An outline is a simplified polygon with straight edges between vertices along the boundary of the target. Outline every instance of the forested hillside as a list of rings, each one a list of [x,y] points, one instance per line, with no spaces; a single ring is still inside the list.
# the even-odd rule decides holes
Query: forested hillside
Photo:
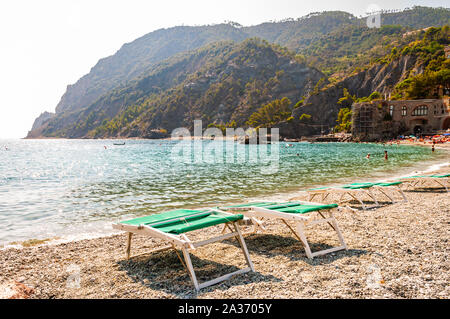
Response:
[[[446,58],[444,48],[450,46],[450,29],[448,25],[440,28],[431,28],[410,36],[410,42],[400,46],[393,46],[391,52],[369,64],[361,71],[353,74],[336,83],[332,83],[312,93],[302,101],[298,107],[294,110],[292,116],[293,120],[282,124],[284,136],[300,136],[319,133],[322,128],[330,129],[339,124],[337,122],[340,110],[345,108],[349,109],[353,102],[366,101],[383,98],[391,95],[391,99],[406,99],[439,98],[439,94],[434,90],[438,87],[450,89],[450,59]],[[301,118],[305,114],[310,116],[307,126],[303,125]],[[344,128],[346,123],[340,123]]]
[[[364,18],[359,18],[345,12],[334,11],[310,14],[304,17],[246,27],[233,23],[194,27],[179,27],[157,30],[123,46],[115,55],[102,59],[83,77],[75,85],[70,85],[56,108],[56,114],[45,113],[36,120],[29,137],[102,137],[125,136],[153,137],[158,130],[167,130],[182,125],[190,126],[192,119],[201,118],[209,124],[221,127],[246,124],[253,112],[275,100],[287,97],[291,102],[291,109],[304,105],[303,101],[315,99],[319,92],[341,86],[362,74],[367,74],[374,66],[404,59],[411,60],[403,48],[411,45],[412,51],[416,40],[420,42],[426,32],[425,28],[450,24],[450,9],[415,7],[401,12],[386,12],[382,14],[382,28],[369,29]],[[422,88],[431,86],[442,73],[419,78],[405,78],[404,84],[380,82],[381,90],[392,92],[398,98],[415,96],[409,91],[410,83]],[[337,116],[335,111],[322,110],[320,115]],[[437,67],[430,66],[425,73],[438,72]],[[325,106],[336,102],[333,98],[325,101]],[[432,52],[436,47],[432,40],[429,44]]]
[[[205,48],[188,53],[181,54],[152,68],[148,75],[142,76],[129,84],[112,91],[88,107],[78,111],[55,116],[43,126],[41,134],[45,136],[79,137],[142,136],[151,137],[154,129],[170,130],[182,126],[190,127],[194,119],[203,119],[207,124],[228,125],[244,125],[249,116],[261,105],[273,99],[288,97],[293,101],[298,100],[315,86],[318,81],[324,77],[320,71],[306,66],[303,60],[283,48],[258,39],[249,39],[238,44],[231,42],[223,42],[210,45]]]

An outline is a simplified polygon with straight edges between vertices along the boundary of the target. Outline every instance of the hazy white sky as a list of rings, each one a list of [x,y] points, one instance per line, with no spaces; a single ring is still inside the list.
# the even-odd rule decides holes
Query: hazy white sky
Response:
[[[94,66],[99,59],[114,54],[122,45],[156,29],[182,25],[202,25],[222,22],[226,20],[236,21],[243,25],[252,25],[271,20],[278,20],[290,17],[297,18],[312,12],[331,10],[342,10],[358,15],[363,14],[370,4],[376,4],[383,9],[399,9],[415,5],[438,6],[448,6],[447,0],[442,1],[360,0],[342,0],[338,1],[326,0],[311,1],[289,0],[166,0],[159,1],[128,0],[1,0],[0,5],[0,138],[12,138],[25,137],[35,118],[43,111],[53,112],[67,85],[74,83]]]

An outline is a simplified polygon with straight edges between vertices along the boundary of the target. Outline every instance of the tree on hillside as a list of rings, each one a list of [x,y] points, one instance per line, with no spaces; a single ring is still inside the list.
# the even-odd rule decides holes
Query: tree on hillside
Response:
[[[432,97],[432,92],[436,87],[441,86],[446,89],[450,88],[450,69],[444,69],[439,71],[426,73],[415,77],[412,79],[410,87],[406,91],[408,98],[413,99],[429,98]]]
[[[254,112],[246,123],[249,126],[257,128],[264,127],[270,128],[279,123],[283,121],[288,119],[291,115],[291,110],[290,108],[291,102],[286,96],[280,100],[275,100],[265,105]]]
[[[341,108],[338,114],[338,118],[337,119],[338,125],[335,126],[335,131],[338,132],[349,132],[351,128],[351,123],[352,113],[351,109],[347,108]]]
[[[338,104],[342,106],[343,107],[351,107],[351,105],[355,102],[356,98],[353,94],[353,97],[349,92],[347,88],[343,88],[343,97],[338,100]]]

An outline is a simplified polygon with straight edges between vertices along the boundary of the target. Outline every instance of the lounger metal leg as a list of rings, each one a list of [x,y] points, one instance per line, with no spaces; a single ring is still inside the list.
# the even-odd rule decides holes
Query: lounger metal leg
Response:
[[[446,192],[448,192],[448,189],[446,185],[437,180],[433,180],[441,186],[444,187]]]
[[[353,194],[352,193],[348,193],[349,195],[360,203],[364,211],[366,211],[366,207],[362,200],[360,198]]]
[[[178,251],[175,245],[171,245],[173,246],[171,247],[175,252],[178,258],[183,266],[186,270],[187,271],[189,272],[187,265],[185,263],[178,252]]]
[[[247,231],[242,234],[244,235],[248,235],[257,233],[258,228],[262,230],[260,231],[265,231],[266,229],[263,224],[263,222],[259,220],[254,217],[250,217],[250,219],[252,222],[252,227],[250,231]]]
[[[401,187],[399,186],[401,185],[397,185],[398,190],[402,197],[404,201],[404,202],[408,202],[408,201]]]
[[[233,224],[234,228],[238,235],[235,237],[237,238],[243,252],[248,266],[249,266],[252,271],[255,271],[254,266],[250,258],[250,256],[247,247],[243,238],[242,235],[241,231],[238,225],[234,222]]]
[[[182,250],[188,271],[189,274],[196,290],[198,291],[199,290],[199,286],[195,273],[191,260],[189,253],[186,247],[182,247]]]
[[[254,266],[250,258],[247,247],[243,238],[239,227],[236,222],[232,222],[235,229],[234,233],[230,226],[229,228],[232,232],[225,237],[236,237],[240,245],[245,257],[247,263],[249,267],[242,269],[226,274],[214,279],[201,283],[198,282],[192,262],[190,256],[189,252],[188,247],[184,246],[180,249],[182,250],[185,262],[185,266],[192,281],[196,290],[198,291],[203,288],[210,286],[229,279],[235,275],[242,274],[251,271],[255,271]],[[201,246],[215,241],[206,240],[208,241],[198,242],[194,244],[201,243]],[[222,240],[224,236],[221,237],[215,240],[216,241]]]
[[[308,258],[312,259],[313,257],[311,250],[305,235],[304,231],[304,227],[303,222],[297,222],[297,228],[298,234],[304,246],[305,252]]]
[[[394,199],[391,197],[385,192],[380,188],[377,188],[380,192],[388,198],[391,202],[392,203],[394,203]]]
[[[414,189],[416,186],[416,184],[417,186],[419,182],[417,181],[412,181],[408,183],[408,190],[409,188]]]
[[[226,225],[225,223],[221,233],[224,234],[226,231],[226,229],[229,229],[232,233],[233,231],[228,224],[227,222]]]
[[[130,258],[131,249],[131,245],[132,235],[134,235],[130,232],[128,232],[127,246],[126,253],[126,257],[128,261]]]
[[[343,247],[347,250],[347,246],[344,239],[339,227],[336,219],[333,212],[331,210],[329,214],[329,215],[332,219],[331,223],[332,223],[334,227],[333,227],[337,234],[340,242]]]
[[[281,219],[284,224],[288,227],[297,239],[298,240],[301,242],[302,242],[302,240],[298,235],[296,231],[292,228],[286,220],[282,219]]]
[[[409,190],[411,187],[411,189],[414,188],[413,183],[414,182],[405,182],[404,184],[406,185],[405,190]]]
[[[257,228],[259,228],[263,231],[265,231],[266,230],[264,226],[262,221],[259,220],[254,217],[251,217],[252,223],[253,221],[254,229],[255,234],[257,230]]]
[[[314,224],[327,222],[336,232],[340,243],[340,246],[322,250],[316,252],[312,252],[307,241],[306,237],[304,233],[304,228],[302,222],[298,222],[297,225],[298,232],[301,239],[301,241],[304,245],[306,254],[308,258],[312,258],[334,252],[342,250],[347,250],[347,246],[345,242],[342,234],[340,230],[336,219],[332,211],[328,211],[328,218],[319,212],[320,216],[324,219],[313,222]]]
[[[367,190],[368,195],[372,198],[377,206],[379,206],[379,204],[372,192],[370,188],[368,189]]]
[[[321,212],[319,209],[317,212],[323,219],[327,219]],[[332,228],[335,230],[336,230],[334,226],[335,225],[330,222],[327,222],[330,226]],[[334,217],[333,215],[332,217],[329,213],[331,219],[331,217],[334,218]]]

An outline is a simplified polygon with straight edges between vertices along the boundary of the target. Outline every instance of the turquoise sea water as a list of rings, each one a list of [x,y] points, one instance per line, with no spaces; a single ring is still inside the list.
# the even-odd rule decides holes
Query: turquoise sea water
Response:
[[[245,201],[252,198],[293,191],[315,186],[385,176],[387,172],[394,175],[406,168],[419,163],[431,163],[443,156],[437,151],[434,155],[426,148],[407,146],[386,146],[374,144],[330,143],[291,143],[293,147],[287,147],[287,143],[280,143],[278,157],[272,158],[273,171],[264,170],[266,164],[251,157],[263,150],[262,146],[233,144],[233,150],[229,150],[223,164],[216,161],[222,157],[209,151],[204,154],[204,160],[191,164],[173,155],[173,149],[181,144],[177,141],[143,140],[127,140],[125,146],[115,146],[113,140],[0,140],[0,243],[36,238],[73,235],[89,232],[101,232],[110,230],[110,222],[126,218],[182,207],[200,207],[225,203]],[[194,147],[212,148],[224,145],[218,141],[202,141]],[[389,153],[389,160],[385,161],[383,157],[385,148]],[[366,153],[371,153],[371,160],[365,159]]]

